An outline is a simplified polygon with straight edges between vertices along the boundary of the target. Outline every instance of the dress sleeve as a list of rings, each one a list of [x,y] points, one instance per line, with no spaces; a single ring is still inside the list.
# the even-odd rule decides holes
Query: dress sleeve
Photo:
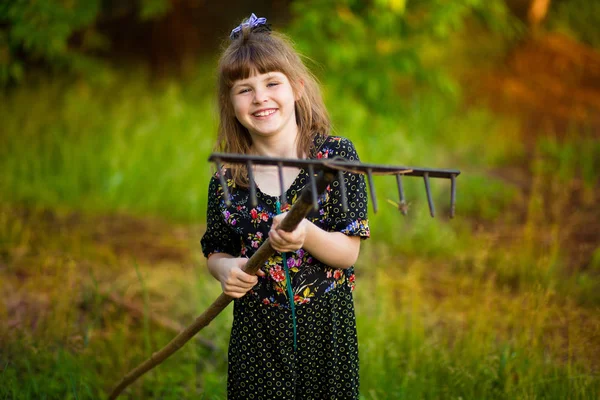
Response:
[[[220,205],[224,204],[221,187],[219,182],[214,176],[209,183],[207,209],[207,226],[206,231],[201,240],[201,245],[204,256],[208,258],[212,253],[225,253],[238,257],[240,254],[241,248],[239,236],[226,221],[225,215],[228,211]]]
[[[326,207],[326,223],[331,231],[338,231],[350,236],[359,236],[364,239],[368,238],[370,235],[367,213],[367,207],[368,203],[366,189],[365,178],[363,174],[357,174],[344,171],[343,174],[345,184],[348,209],[347,213],[343,213],[343,205],[339,179],[336,178],[331,185],[330,197]],[[341,157],[349,161],[359,161],[359,157],[352,142],[346,138],[330,137],[324,147],[327,152],[327,158]]]

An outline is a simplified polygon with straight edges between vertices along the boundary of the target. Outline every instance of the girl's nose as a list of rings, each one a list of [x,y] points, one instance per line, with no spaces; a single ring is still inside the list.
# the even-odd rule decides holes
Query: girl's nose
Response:
[[[254,102],[257,103],[262,103],[266,101],[268,97],[266,91],[264,90],[256,89],[254,92]]]

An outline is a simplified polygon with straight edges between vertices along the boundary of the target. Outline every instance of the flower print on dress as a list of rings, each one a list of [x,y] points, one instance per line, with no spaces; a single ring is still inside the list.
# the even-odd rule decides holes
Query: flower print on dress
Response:
[[[258,249],[262,243],[263,241],[263,233],[259,231],[255,233],[248,233],[248,242],[250,243],[250,247],[254,249]]]
[[[225,252],[250,258],[266,240],[271,220],[277,213],[276,204],[278,197],[265,194],[257,190],[258,205],[254,207],[249,204],[249,188],[236,187],[231,179],[231,171],[227,170],[225,176],[232,205],[227,206],[223,199],[223,194],[217,174],[211,181],[210,191],[212,200],[210,212],[212,213],[211,227],[203,244],[204,252]],[[349,291],[354,287],[354,276],[350,270],[336,270],[323,264],[304,249],[300,249],[293,252],[286,252],[287,259],[285,265],[289,272],[295,305],[307,304],[315,301],[327,291],[342,289]],[[339,231],[349,235],[368,236],[366,184],[360,177],[343,173],[348,179],[347,189],[354,184],[360,189],[357,193],[362,193],[354,199],[355,208],[350,207],[350,213],[342,213],[336,205],[340,203],[340,192],[339,185],[331,184],[318,198],[318,210],[310,213],[307,219],[326,231]],[[249,292],[261,306],[288,308],[289,303],[285,271],[281,255],[277,253],[262,268],[265,273],[265,277],[260,277],[256,286]],[[337,156],[341,156],[350,161],[359,160],[349,140],[337,137],[330,136],[314,142],[316,146],[311,150],[310,157],[314,159],[318,157],[331,159]],[[281,206],[283,213],[296,201],[304,187],[310,183],[308,171],[303,169],[287,192],[288,203]],[[226,239],[231,235],[236,237],[235,243]],[[352,196],[354,192],[348,191],[346,196]]]
[[[353,221],[342,230],[341,232],[348,235],[357,235],[365,237],[370,237],[370,231],[368,223],[368,220],[364,219],[360,219]]]
[[[237,225],[238,220],[236,219],[236,215],[235,213],[231,213],[229,210],[225,210],[222,212],[226,222],[233,226]]]
[[[355,289],[355,273],[354,275],[353,271],[347,279],[348,286],[349,286],[351,291],[354,291]]]
[[[287,261],[287,266],[289,271],[295,273],[299,271],[299,267],[302,265],[302,258],[297,257],[295,254],[291,256],[288,256]]]
[[[329,149],[325,149],[323,150],[318,152],[317,155],[317,159],[326,159],[329,157],[330,151]]]
[[[315,296],[316,293],[314,289],[313,290],[313,285],[306,285],[303,287],[301,287],[297,289],[294,295],[294,303],[298,305],[305,304],[309,302],[310,302],[311,298]]]
[[[347,279],[344,270],[338,268],[334,268],[328,267],[325,271],[325,275],[328,280],[331,280],[330,286],[326,290],[326,292],[331,290],[336,287],[345,283]],[[355,276],[352,271],[350,276]]]
[[[279,282],[285,281],[285,273],[281,266],[277,265],[269,269],[269,273],[272,279],[276,282],[281,283]]]
[[[267,222],[271,217],[271,215],[259,205],[251,210],[250,209],[251,222],[256,226],[264,222]]]
[[[325,293],[327,293],[334,289],[336,286],[335,282],[333,282],[325,289]]]
[[[282,266],[283,260],[281,254],[277,254],[269,258],[269,259],[265,265],[265,271],[268,276],[267,278],[270,282],[271,286],[275,292],[281,294],[285,295],[285,289],[287,284],[284,270]]]

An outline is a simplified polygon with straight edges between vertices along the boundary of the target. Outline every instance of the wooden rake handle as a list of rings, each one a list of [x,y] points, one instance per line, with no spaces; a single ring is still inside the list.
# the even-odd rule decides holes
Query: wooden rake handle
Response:
[[[223,293],[208,307],[204,313],[197,317],[195,321],[176,336],[162,349],[152,354],[150,358],[128,373],[115,387],[109,395],[109,400],[115,400],[122,391],[141,376],[161,363],[179,349],[201,330],[205,327],[222,311],[229,305],[233,298]],[[292,232],[308,214],[313,206],[313,196],[311,185],[307,185],[300,197],[286,215],[280,226],[285,231]],[[247,263],[243,269],[247,273],[253,275],[262,267],[275,252],[267,238]],[[328,185],[332,182],[336,175],[333,171],[323,171],[316,180],[317,193],[323,193]]]

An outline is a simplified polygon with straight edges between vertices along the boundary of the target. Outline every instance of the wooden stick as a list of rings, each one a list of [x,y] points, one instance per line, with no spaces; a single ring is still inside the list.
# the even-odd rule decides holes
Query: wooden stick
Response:
[[[201,330],[205,327],[224,309],[229,305],[233,298],[223,293],[208,307],[204,313],[197,317],[195,321],[181,332],[162,349],[152,354],[151,357],[127,374],[114,388],[109,396],[109,400],[115,400],[123,390],[138,379],[142,375],[161,363],[179,349]],[[292,207],[280,225],[283,230],[291,233],[310,211],[313,205],[311,187],[307,184],[300,197]],[[255,274],[268,260],[275,252],[267,238],[242,269],[249,274]],[[322,173],[317,180],[317,192],[322,193],[335,178],[336,174],[328,171]]]

